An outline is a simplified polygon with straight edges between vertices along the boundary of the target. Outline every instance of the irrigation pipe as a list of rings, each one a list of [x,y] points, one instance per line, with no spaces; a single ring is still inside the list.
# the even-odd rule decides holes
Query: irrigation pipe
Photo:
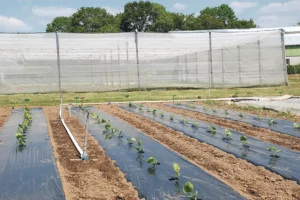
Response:
[[[64,121],[64,119],[62,115],[62,106],[60,106],[60,118],[63,125],[69,136],[75,147],[79,153],[82,159],[83,157],[83,151],[78,144],[73,136],[71,132],[67,126]]]

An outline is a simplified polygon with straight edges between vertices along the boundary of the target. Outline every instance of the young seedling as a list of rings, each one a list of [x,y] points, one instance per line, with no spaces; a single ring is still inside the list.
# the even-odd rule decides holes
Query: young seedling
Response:
[[[74,97],[76,105],[78,106],[78,101],[79,97],[77,96],[75,97]]]
[[[92,119],[97,119],[99,117],[96,113],[92,113],[92,115],[91,113]]]
[[[152,112],[153,115],[156,115],[156,109],[153,109]]]
[[[28,104],[30,100],[31,99],[28,98],[24,99],[24,100],[26,104],[26,108],[28,108]]]
[[[181,122],[181,123],[185,125],[186,123],[187,125],[188,121],[186,118],[182,117]]]
[[[212,126],[208,126],[208,131],[207,132],[212,134],[213,135],[217,134],[216,133],[216,127]]]
[[[215,114],[216,111],[216,108],[212,108],[212,110]]]
[[[147,111],[147,112],[151,112],[150,108],[148,106]]]
[[[134,145],[132,144],[137,140],[135,138],[127,138],[128,144],[130,146]]]
[[[160,112],[160,116],[163,117],[164,117],[164,113],[162,112]]]
[[[174,115],[170,115],[170,120],[173,121],[174,119]]]
[[[135,105],[133,103],[129,102],[128,104],[129,108],[135,108]]]
[[[240,143],[241,141],[244,147],[249,147],[250,141],[247,140],[249,139],[245,136],[241,136],[240,139]]]
[[[268,122],[269,125],[273,125],[277,123],[275,119],[269,119]]]
[[[142,104],[140,104],[139,109],[141,112],[143,109],[144,105]]]
[[[257,120],[258,119],[260,121],[262,121],[264,118],[262,116],[258,116]]]
[[[300,124],[296,122],[293,124],[293,125],[295,129],[300,129]]]
[[[186,107],[194,109],[195,108],[197,108],[195,106],[190,104],[186,104]]]
[[[273,153],[272,154],[271,156],[274,157],[279,157],[279,156],[275,154],[278,153],[282,152],[282,150],[280,150],[273,146],[272,146],[267,149],[267,150]]]
[[[105,127],[106,131],[110,131],[108,130],[113,129],[112,124],[111,126],[110,121],[108,121],[107,123],[106,121]]]
[[[232,138],[232,133],[227,129],[225,129],[225,139],[231,140]]]
[[[123,138],[122,131],[118,129],[116,129],[117,135],[119,139],[122,138]]]
[[[140,154],[144,153],[144,150],[142,146],[142,140],[138,140],[137,144],[139,145],[135,146],[135,148],[138,152]]]
[[[193,122],[192,127],[195,128],[199,128],[199,125],[195,122]]]
[[[169,178],[170,182],[171,181],[177,180],[175,181],[179,180],[180,172],[180,168],[179,164],[175,163],[173,164],[173,168],[175,172],[175,173],[174,177]]]
[[[194,187],[192,183],[188,181],[184,184],[183,189],[183,193],[186,194],[187,194],[187,198],[190,200],[197,200],[198,191],[197,191],[194,193],[193,194]]]
[[[148,164],[152,164],[154,168],[155,166],[160,164],[155,157],[156,156],[152,156],[148,158],[147,161]]]
[[[225,115],[228,115],[229,114],[228,110],[225,110]]]
[[[242,113],[241,114],[240,112],[239,117],[243,118],[244,117]]]

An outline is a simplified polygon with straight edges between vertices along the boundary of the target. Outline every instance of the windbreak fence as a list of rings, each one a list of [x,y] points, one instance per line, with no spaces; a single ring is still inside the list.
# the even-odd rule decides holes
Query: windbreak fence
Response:
[[[287,84],[287,72],[285,62],[285,55],[283,35],[281,30],[273,31],[249,32],[219,32],[187,33],[183,32],[171,33],[130,33],[94,34],[58,33],[56,38],[56,33],[30,34],[0,34],[0,65],[1,71],[0,93],[19,93],[58,92],[58,61],[60,61],[61,81],[62,91],[69,92],[109,91],[124,89],[165,88],[205,88],[228,87],[240,87]]]

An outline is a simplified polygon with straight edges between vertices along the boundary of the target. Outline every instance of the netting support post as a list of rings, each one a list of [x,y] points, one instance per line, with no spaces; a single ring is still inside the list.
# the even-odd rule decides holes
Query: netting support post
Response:
[[[88,110],[87,114],[86,125],[85,129],[86,129],[85,133],[84,146],[82,157],[83,160],[88,160],[87,149],[88,132],[88,128],[89,118],[90,112]]]
[[[239,69],[238,67],[239,75],[239,86],[241,86],[241,81],[242,83],[241,78],[241,61],[240,50],[240,46],[237,46],[238,50],[238,65]]]
[[[59,37],[57,32],[55,32],[56,38],[57,55],[57,59],[58,71],[58,79],[59,85],[60,101],[60,117],[63,118],[63,113],[62,106],[63,102],[62,99],[61,78],[61,73],[60,58],[60,50],[59,41]]]
[[[224,82],[225,71],[224,66],[224,50],[222,47],[221,51],[221,55],[222,69],[222,84],[223,88],[225,83]]]
[[[258,50],[258,54],[259,68],[259,72],[260,86],[262,83],[262,73],[261,58],[261,51],[260,40],[257,41]]]
[[[129,71],[129,62],[128,64],[129,60],[128,45],[128,41],[126,41],[126,58],[127,72],[127,76],[128,86],[128,90],[130,88],[130,84]]]
[[[285,44],[284,36],[285,32],[283,28],[281,31],[281,39],[282,55],[283,69],[285,85],[288,85],[288,76],[287,72],[286,59]]]
[[[213,63],[212,58],[212,34],[213,33],[209,32],[209,88],[214,88],[213,80],[213,76],[212,61]]]
[[[135,37],[136,51],[137,68],[138,83],[138,88],[140,91],[140,74],[139,63],[140,65],[139,61],[139,57],[138,42],[138,31],[136,28],[135,33]]]

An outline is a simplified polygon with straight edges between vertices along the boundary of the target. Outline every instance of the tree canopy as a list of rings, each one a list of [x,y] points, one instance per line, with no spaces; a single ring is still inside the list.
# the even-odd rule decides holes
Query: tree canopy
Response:
[[[131,32],[136,30],[146,32],[166,32],[176,30],[201,30],[218,29],[241,28],[255,28],[256,26],[253,20],[238,19],[233,10],[228,5],[224,4],[217,7],[210,8],[208,7],[200,11],[199,15],[168,12],[164,6],[157,3],[146,1],[136,1],[125,4],[124,8],[124,12],[116,15],[112,15],[103,8],[99,7],[82,7],[70,17],[56,17],[52,22],[47,25],[46,32],[66,32],[89,33],[97,33]]]

